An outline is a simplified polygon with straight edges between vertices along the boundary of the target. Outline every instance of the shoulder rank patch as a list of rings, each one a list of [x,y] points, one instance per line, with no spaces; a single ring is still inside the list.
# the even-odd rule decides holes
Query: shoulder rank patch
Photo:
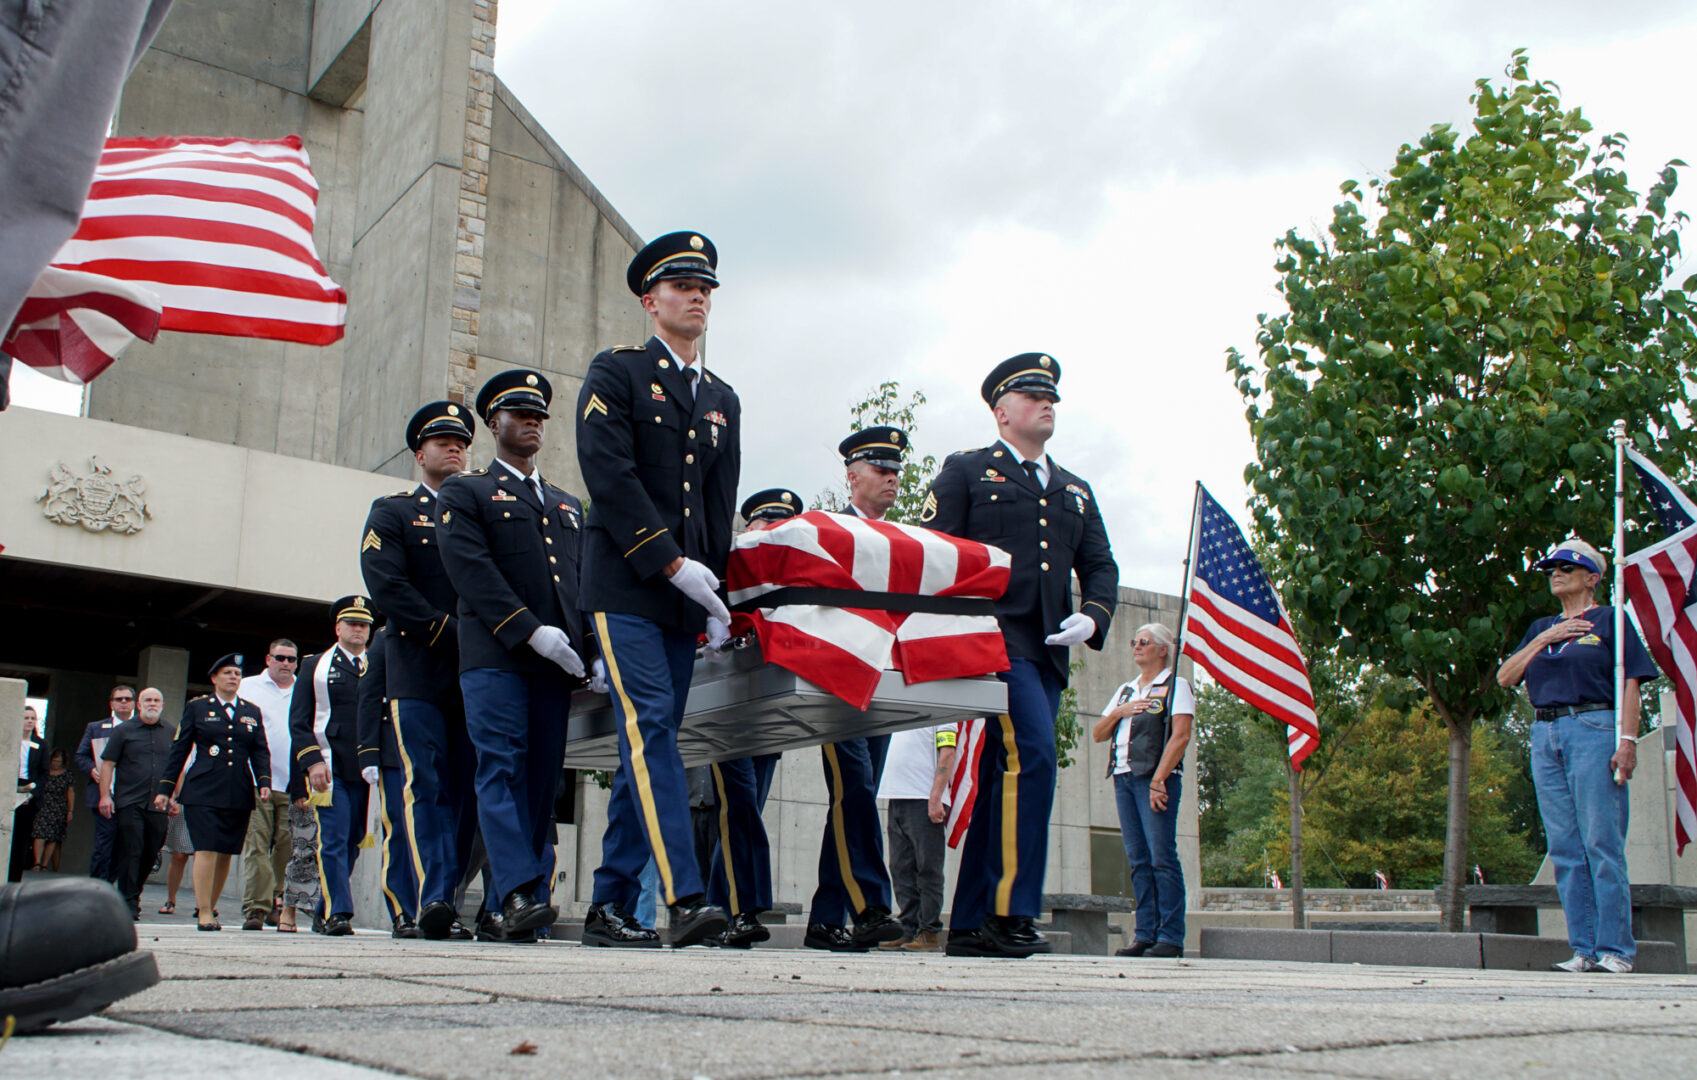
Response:
[[[646,345],[617,345],[608,350],[612,353],[631,352],[640,352],[645,351]]]
[[[381,540],[374,529],[369,529],[361,545],[361,552],[369,550],[381,550]]]
[[[928,491],[924,501],[919,519],[922,523],[934,519],[938,511],[938,503],[934,492]]]
[[[583,411],[583,419],[587,420],[589,416],[592,412],[600,412],[603,416],[608,415],[608,410],[603,401],[599,398],[598,394],[592,393]]]

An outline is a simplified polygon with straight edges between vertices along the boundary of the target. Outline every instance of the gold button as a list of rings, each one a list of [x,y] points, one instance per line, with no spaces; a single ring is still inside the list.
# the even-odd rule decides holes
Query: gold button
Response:
[[[1045,539],[1044,541],[1040,541],[1040,548],[1045,549],[1049,547],[1048,543]]]
[[[692,428],[688,433],[687,437],[693,440],[696,436],[696,431]]]
[[[545,543],[550,545],[554,542],[551,537],[545,537]]]
[[[658,424],[662,422],[662,418],[658,415],[654,417],[654,422]]]
[[[548,518],[545,516],[542,520],[542,525],[546,526],[550,523]]]
[[[426,545],[430,542],[427,537],[421,539],[422,544]]]
[[[691,512],[691,507],[684,507],[684,515],[686,518],[690,516]]]
[[[511,517],[511,512],[503,512],[503,517],[510,519]]]
[[[998,495],[994,494],[991,495],[991,500],[993,501],[997,501],[998,497]]]
[[[1050,566],[1046,561],[1041,564],[1041,569],[1045,571],[1049,570]]]
[[[428,503],[429,499],[428,496],[419,496],[419,503]]]
[[[687,454],[685,460],[686,464],[693,464],[695,459],[693,454]]]
[[[1046,518],[1039,518],[1039,525],[1046,527],[1047,523]]]
[[[553,556],[549,556],[549,560],[551,564],[557,563],[557,558]]]
[[[1046,498],[1039,498],[1039,505],[1045,507],[1047,506]]]
[[[553,580],[557,583],[561,581],[559,575],[553,575]]]
[[[683,489],[686,493],[691,490],[691,484],[686,480],[683,484]]]

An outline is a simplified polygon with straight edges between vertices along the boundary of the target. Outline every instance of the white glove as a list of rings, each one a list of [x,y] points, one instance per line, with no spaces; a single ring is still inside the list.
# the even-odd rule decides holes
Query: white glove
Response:
[[[706,656],[710,659],[723,659],[730,655],[729,645],[731,640],[728,623],[710,615],[706,623]]]
[[[527,640],[530,647],[541,656],[555,663],[569,674],[580,678],[584,676],[585,670],[582,660],[571,647],[566,633],[558,627],[544,625],[538,627]]]
[[[719,583],[715,574],[703,564],[693,559],[684,558],[682,565],[668,580],[688,597],[704,608],[710,618],[717,618],[728,626],[730,615],[728,609],[716,592]]]
[[[609,693],[609,685],[606,666],[603,658],[597,657],[592,663],[589,688],[593,693],[604,694]]]
[[[1058,632],[1045,638],[1045,644],[1068,647],[1085,642],[1096,633],[1096,624],[1092,618],[1081,611],[1068,616],[1060,625]]]
[[[362,778],[369,784],[379,784],[379,770],[377,766],[366,766],[361,771]]]

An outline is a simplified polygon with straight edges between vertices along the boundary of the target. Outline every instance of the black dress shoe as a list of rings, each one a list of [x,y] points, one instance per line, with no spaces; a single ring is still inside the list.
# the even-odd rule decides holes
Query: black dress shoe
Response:
[[[456,918],[450,927],[445,939],[452,941],[469,941],[474,939],[474,934],[472,930],[464,925],[462,921]]]
[[[1157,942],[1149,947],[1143,955],[1152,958],[1174,958],[1183,956],[1183,949],[1181,945],[1168,942]]]
[[[636,919],[611,902],[592,904],[587,914],[581,938],[582,945],[596,947],[659,948],[662,943],[658,933],[641,925]]]
[[[1013,957],[1023,957],[1039,953],[1048,953],[1051,949],[1051,944],[1036,931],[1034,919],[1028,916],[1001,916],[991,915],[986,917],[982,930],[984,938],[1004,956]]]
[[[742,912],[732,918],[724,931],[705,942],[727,948],[747,949],[752,947],[755,943],[767,941],[771,936],[769,929],[759,921],[756,912]]]
[[[553,906],[537,901],[530,893],[530,886],[514,890],[504,900],[502,914],[506,939],[522,935],[543,926],[551,925],[558,919],[558,910]]]
[[[480,910],[475,922],[475,940],[482,942],[498,942],[504,940],[505,930],[503,919],[499,912],[484,909]]]
[[[880,907],[869,907],[857,917],[852,937],[855,944],[869,949],[881,943],[898,941],[905,935],[900,922],[892,916],[888,909]]]
[[[430,940],[442,940],[448,938],[452,927],[456,920],[457,914],[451,905],[442,901],[434,901],[424,906],[418,917],[417,924],[421,937]]]
[[[852,933],[843,925],[812,922],[808,924],[804,937],[804,946],[811,948],[835,952],[869,952],[869,946],[857,944]]]
[[[669,920],[669,943],[675,948],[682,948],[699,942],[704,938],[720,933],[728,924],[728,919],[724,911],[717,906],[702,902],[702,898],[698,895],[668,906]]]
[[[1131,944],[1116,951],[1115,955],[1119,957],[1138,957],[1144,955],[1154,943],[1146,941],[1133,941]]]
[[[986,938],[981,928],[959,929],[948,930],[945,948],[945,955],[955,957],[999,957],[1004,954]]]
[[[152,953],[138,952],[135,927],[125,900],[110,886],[90,878],[65,876],[30,880],[19,884],[0,884],[0,1018],[15,1017],[17,1033],[26,1034],[86,1016],[157,983],[160,977]]]
[[[343,913],[333,913],[325,922],[325,927],[322,932],[328,936],[345,936],[353,934],[351,923],[351,914]]]
[[[418,925],[412,918],[403,913],[393,917],[392,924],[392,939],[419,939],[421,935]]]

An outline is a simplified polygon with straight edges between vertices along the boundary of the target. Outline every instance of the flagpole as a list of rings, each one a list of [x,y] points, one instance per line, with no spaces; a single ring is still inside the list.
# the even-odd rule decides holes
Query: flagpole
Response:
[[[1199,539],[1200,513],[1200,499],[1203,488],[1199,480],[1195,485],[1192,521],[1181,586],[1181,605],[1176,630],[1168,683],[1169,687],[1175,687],[1178,676],[1178,667],[1183,645],[1185,622],[1187,615],[1196,559],[1196,552]],[[1177,691],[1169,690],[1169,696]]]
[[[1614,559],[1613,607],[1615,747],[1618,751],[1621,734],[1621,718],[1624,707],[1625,685],[1625,669],[1624,652],[1626,604],[1624,582],[1624,449],[1628,438],[1625,420],[1616,420],[1611,431],[1615,444],[1615,486],[1613,551]],[[1618,786],[1624,781],[1621,772],[1617,769],[1613,777]]]

